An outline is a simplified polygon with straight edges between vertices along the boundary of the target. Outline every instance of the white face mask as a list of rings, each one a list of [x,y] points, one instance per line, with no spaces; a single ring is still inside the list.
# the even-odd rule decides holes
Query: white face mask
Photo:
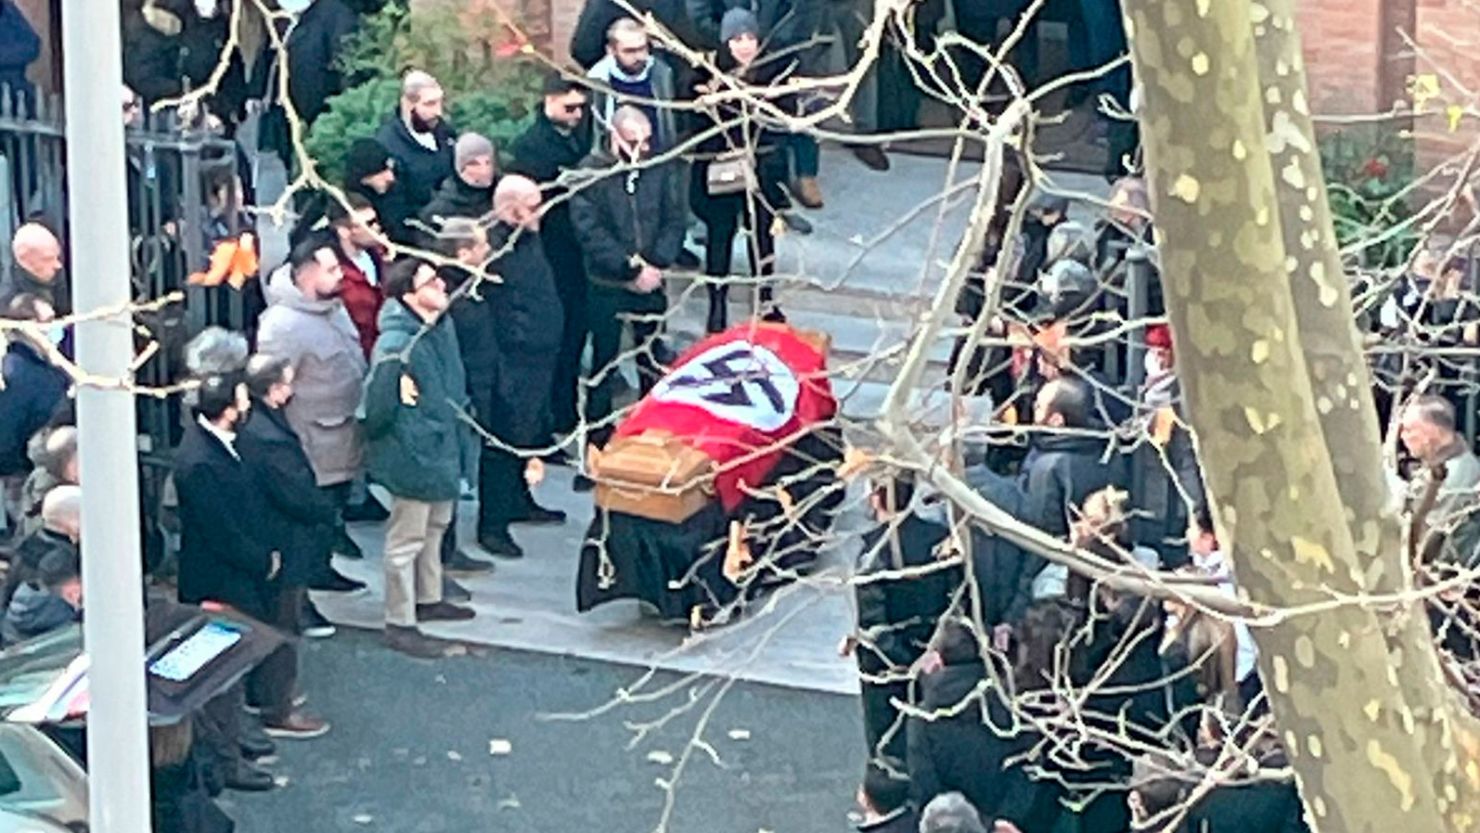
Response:
[[[1148,377],[1155,377],[1159,375],[1166,369],[1163,364],[1160,350],[1148,350],[1144,359],[1144,369]]]
[[[214,0],[195,0],[195,7],[199,16],[205,19],[214,18],[218,10],[218,3]]]
[[[278,0],[278,5],[283,11],[295,14],[300,14],[312,5],[315,0]]]

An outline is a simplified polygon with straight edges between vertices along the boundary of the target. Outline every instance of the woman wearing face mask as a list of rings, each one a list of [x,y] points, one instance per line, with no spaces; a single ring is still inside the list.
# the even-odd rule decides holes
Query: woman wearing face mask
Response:
[[[699,144],[690,185],[690,200],[695,213],[706,226],[705,274],[717,282],[709,284],[708,332],[719,332],[728,325],[728,281],[731,271],[734,238],[742,225],[751,233],[748,249],[752,276],[759,279],[759,309],[762,320],[785,321],[774,301],[769,278],[775,272],[775,245],[773,231],[777,208],[785,204],[780,184],[786,175],[786,161],[781,149],[785,134],[768,128],[756,119],[760,114],[754,102],[728,98],[701,111],[699,133],[715,131]],[[713,93],[726,94],[748,85],[763,86],[776,78],[785,69],[784,62],[762,58],[757,17],[747,9],[730,9],[721,20],[721,46],[715,62],[721,73],[696,87],[698,97]]]

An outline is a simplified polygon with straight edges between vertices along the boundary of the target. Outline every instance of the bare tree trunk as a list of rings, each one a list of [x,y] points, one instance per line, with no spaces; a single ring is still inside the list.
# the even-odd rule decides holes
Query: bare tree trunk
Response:
[[[1385,610],[1332,602],[1402,585],[1403,557],[1382,529],[1387,508],[1375,432],[1360,427],[1373,411],[1361,388],[1367,383],[1342,291],[1339,265],[1330,256],[1331,238],[1317,164],[1309,172],[1300,158],[1278,175],[1305,200],[1287,208],[1295,216],[1283,226],[1298,235],[1287,254],[1275,174],[1266,144],[1263,96],[1251,22],[1267,26],[1268,7],[1243,0],[1126,0],[1135,68],[1144,94],[1143,135],[1154,213],[1158,223],[1166,300],[1191,422],[1198,434],[1215,513],[1231,545],[1239,581],[1254,601],[1291,613],[1256,631],[1263,677],[1312,822],[1324,831],[1472,830],[1455,782],[1465,763],[1447,773],[1430,768],[1424,741],[1450,737],[1442,730],[1420,733],[1402,676],[1417,673],[1428,679],[1419,688],[1444,685],[1429,674],[1437,665],[1431,640],[1404,641],[1408,653],[1389,652],[1384,636]],[[1335,464],[1323,431],[1323,412],[1330,430],[1349,430]],[[1362,493],[1348,502],[1337,482],[1337,465]],[[1306,285],[1291,289],[1291,271],[1304,265]],[[1333,309],[1345,316],[1339,326],[1319,309]],[[1355,538],[1347,514],[1361,507]],[[1311,321],[1311,346],[1304,344],[1306,317]],[[1272,137],[1302,133],[1298,124]],[[1296,310],[1314,300],[1318,310]]]
[[[1313,123],[1305,96],[1306,77],[1293,0],[1264,0],[1265,14],[1253,26],[1263,98],[1268,151],[1274,172],[1279,212],[1300,338],[1320,420],[1360,566],[1376,593],[1397,594],[1413,588],[1411,572],[1404,560],[1389,557],[1404,552],[1398,500],[1388,486],[1381,451],[1381,430],[1374,416],[1372,386],[1358,331],[1353,325],[1352,301],[1335,237]],[[1410,658],[1406,672],[1399,676],[1425,756],[1432,771],[1454,770],[1457,752],[1444,738],[1456,730],[1473,737],[1478,729],[1459,696],[1446,682],[1422,602],[1393,606],[1383,623],[1390,654]],[[1474,803],[1480,786],[1463,778],[1451,786]]]

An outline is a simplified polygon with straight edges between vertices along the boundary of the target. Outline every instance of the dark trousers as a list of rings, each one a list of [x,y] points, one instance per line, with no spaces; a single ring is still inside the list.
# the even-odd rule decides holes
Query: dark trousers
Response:
[[[561,345],[555,361],[550,398],[550,408],[553,434],[561,438],[574,431],[579,423],[578,404],[578,391],[582,357],[588,336],[587,306],[587,280],[576,250],[576,262],[556,266],[552,259],[552,268],[556,268],[556,288],[561,301],[564,317]]]
[[[999,30],[1010,32],[1016,27],[1022,14],[1031,5],[1027,3],[1006,4],[1005,8],[1000,4],[961,1],[955,3],[956,24],[959,34],[981,45],[995,47],[1000,44]],[[1007,58],[1020,75],[1031,90],[1039,73],[1039,29],[1036,18],[1030,25]],[[973,52],[963,51],[955,56],[963,68],[964,80],[970,89],[979,85],[987,69],[987,63]],[[1006,92],[1000,81],[993,85],[993,90]]]
[[[249,702],[261,709],[263,722],[270,724],[288,717],[293,711],[292,702],[298,674],[298,663],[296,639],[301,629],[301,618],[306,592],[304,587],[293,585],[280,585],[275,588],[275,596],[271,601],[266,622],[289,636],[289,640],[272,653],[259,665],[249,673],[246,679],[246,694]]]
[[[653,354],[661,325],[660,318],[667,304],[662,288],[645,295],[606,286],[593,286],[588,301],[588,318],[592,349],[591,374],[586,404],[585,418],[593,442],[603,446],[615,428],[608,422],[613,412],[613,383],[617,371],[616,362],[620,354],[624,321],[630,322],[637,356],[641,394],[645,395],[661,376],[662,371]]]
[[[244,686],[238,683],[210,700],[193,716],[196,743],[201,756],[201,762],[205,779],[215,793],[219,791],[227,778],[234,775],[243,762],[240,747],[244,699]]]
[[[707,163],[696,163],[690,194],[691,205],[706,227],[705,274],[716,281],[708,284],[709,302],[708,331],[717,333],[728,325],[728,284],[723,282],[732,274],[734,239],[742,227],[750,231],[750,244],[747,249],[751,274],[756,277],[767,277],[775,273],[775,241],[771,230],[775,217],[773,207],[781,203],[777,174],[784,174],[785,161],[774,152],[758,162],[762,186],[759,194],[753,192],[712,196],[707,193]],[[760,301],[764,307],[772,301],[772,288],[767,282],[759,286]]]
[[[880,685],[868,682],[861,683],[861,699],[863,704],[865,737],[867,745],[868,760],[873,763],[884,762],[901,771],[906,770],[906,733],[905,718],[891,700],[910,701],[910,684],[902,681]]]
[[[485,445],[480,455],[478,531],[480,536],[496,532],[506,532],[510,522],[527,516],[534,502],[523,474],[526,460],[506,450]]]

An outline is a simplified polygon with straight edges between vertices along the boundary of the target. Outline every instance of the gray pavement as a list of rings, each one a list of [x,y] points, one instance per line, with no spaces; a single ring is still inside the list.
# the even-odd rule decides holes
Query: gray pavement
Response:
[[[334,723],[330,734],[313,741],[280,743],[280,755],[270,766],[284,785],[266,794],[227,793],[224,805],[243,833],[468,833],[473,830],[506,833],[648,833],[657,829],[666,796],[657,781],[669,780],[715,689],[636,745],[625,723],[656,720],[689,699],[682,690],[651,704],[623,708],[583,721],[550,720],[551,713],[583,713],[608,703],[619,689],[633,686],[643,672],[627,666],[498,649],[429,663],[383,650],[372,633],[345,630],[329,640],[310,642],[304,651],[302,684],[312,710]],[[669,833],[819,833],[849,830],[847,815],[861,770],[864,744],[857,699],[741,683],[727,691],[701,732],[719,759],[696,752],[679,779]],[[668,684],[677,678],[661,674],[652,684]]]

